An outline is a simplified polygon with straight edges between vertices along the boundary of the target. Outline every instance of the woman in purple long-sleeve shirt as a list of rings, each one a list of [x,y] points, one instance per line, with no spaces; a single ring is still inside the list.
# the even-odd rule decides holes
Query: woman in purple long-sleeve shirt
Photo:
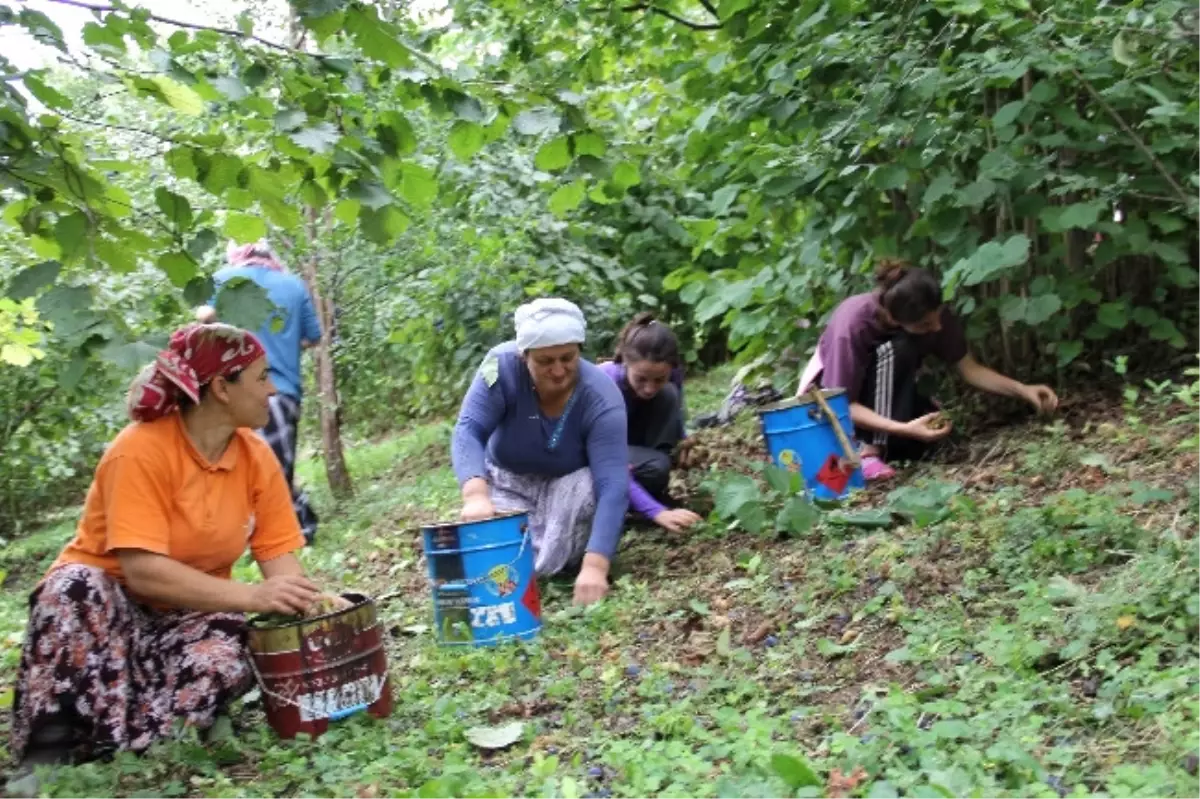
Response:
[[[619,392],[597,367],[579,357],[586,333],[585,319],[577,306],[563,299],[538,299],[519,308],[515,314],[516,339],[496,347],[486,356],[463,402],[452,440],[452,463],[462,490],[462,519],[469,521],[489,518],[504,510],[528,512],[537,574],[548,575],[579,567],[574,599],[579,605],[597,601],[607,593],[609,565],[617,550],[628,502],[628,462],[625,408]]]
[[[628,437],[630,468],[629,494],[630,508],[667,530],[678,532],[700,521],[701,517],[687,509],[666,507],[672,449],[685,437],[683,407],[683,374],[677,339],[673,331],[649,313],[640,313],[620,332],[613,361],[599,366],[617,385],[624,397],[628,421]]]

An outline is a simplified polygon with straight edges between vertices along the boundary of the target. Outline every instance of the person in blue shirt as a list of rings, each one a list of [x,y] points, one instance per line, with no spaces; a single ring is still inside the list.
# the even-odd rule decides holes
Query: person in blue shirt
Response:
[[[301,411],[302,389],[301,357],[303,351],[319,342],[322,331],[308,288],[301,278],[289,272],[264,239],[244,246],[230,242],[227,248],[227,265],[213,276],[217,289],[234,278],[249,279],[264,289],[277,311],[255,333],[266,350],[270,377],[278,392],[270,398],[270,421],[259,432],[275,452],[292,493],[293,505],[306,542],[311,544],[315,536],[318,520],[305,493],[297,489],[294,480],[298,425]],[[197,319],[205,324],[216,321],[216,310],[210,305],[197,310]]]
[[[516,339],[493,348],[485,357],[464,399],[452,438],[452,464],[462,491],[462,517],[466,522],[490,518],[503,511],[528,511],[537,574],[550,575],[580,563],[573,599],[578,604],[594,603],[607,593],[610,563],[617,549],[628,504],[629,471],[625,401],[615,383],[596,366],[580,357],[587,327],[581,310],[568,300],[539,299],[520,307],[515,314]]]

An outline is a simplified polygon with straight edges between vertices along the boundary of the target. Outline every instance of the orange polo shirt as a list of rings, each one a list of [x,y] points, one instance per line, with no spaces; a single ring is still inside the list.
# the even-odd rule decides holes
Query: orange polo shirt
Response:
[[[89,490],[75,539],[68,544],[52,567],[70,562],[100,567],[124,585],[125,581],[114,549],[138,549],[164,555],[213,576],[229,580],[233,565],[249,547],[259,563],[297,550],[305,545],[282,469],[269,445],[251,429],[238,429],[218,463],[209,463],[198,451],[186,433],[178,412],[151,422],[135,422],[120,432],[102,457]]]

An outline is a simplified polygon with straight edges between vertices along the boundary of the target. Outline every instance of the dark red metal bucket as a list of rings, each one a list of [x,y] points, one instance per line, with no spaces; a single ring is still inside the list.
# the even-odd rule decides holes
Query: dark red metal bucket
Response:
[[[281,738],[292,738],[302,732],[315,738],[325,732],[330,723],[362,710],[378,718],[389,716],[392,703],[383,631],[378,621],[375,604],[370,598],[357,594],[343,594],[354,606],[345,610],[277,626],[261,626],[251,623],[248,636],[250,654],[263,696],[268,722]]]

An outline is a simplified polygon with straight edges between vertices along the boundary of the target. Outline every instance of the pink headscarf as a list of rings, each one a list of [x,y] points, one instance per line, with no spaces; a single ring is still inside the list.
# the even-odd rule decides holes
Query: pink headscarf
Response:
[[[230,266],[244,266],[255,265],[278,271],[286,271],[284,264],[280,261],[265,239],[260,239],[259,241],[244,245],[237,245],[234,241],[230,240],[227,245],[227,260]]]
[[[167,349],[160,352],[154,362],[145,367],[132,383],[127,398],[127,409],[133,421],[152,421],[168,414],[176,408],[181,397],[187,397],[194,403],[200,402],[200,389],[219,376],[230,377],[266,354],[264,348],[252,333],[224,324],[191,324],[177,331],[172,335]]]

